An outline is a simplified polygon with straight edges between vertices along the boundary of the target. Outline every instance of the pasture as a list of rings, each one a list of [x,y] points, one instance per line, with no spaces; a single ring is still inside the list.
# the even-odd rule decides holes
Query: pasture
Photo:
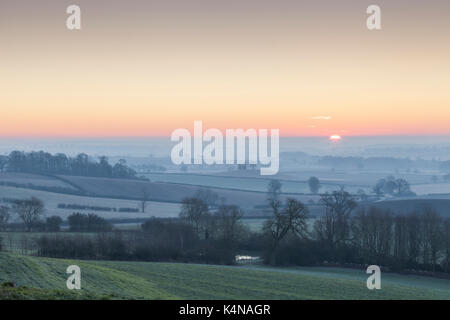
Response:
[[[82,272],[81,293],[94,296],[105,296],[115,299],[271,299],[450,299],[450,281],[446,280],[393,274],[382,275],[382,289],[371,291],[366,288],[367,275],[364,270],[356,270],[333,268],[296,268],[292,269],[246,266],[223,266],[169,263],[96,261],[83,261],[43,258],[7,253],[0,253],[0,282],[11,281],[17,284],[35,288],[64,290],[67,277],[65,271],[68,266],[74,264],[80,266]]]

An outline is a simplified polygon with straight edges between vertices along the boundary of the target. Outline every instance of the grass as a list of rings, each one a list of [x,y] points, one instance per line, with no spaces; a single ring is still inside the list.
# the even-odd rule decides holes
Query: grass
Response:
[[[4,283],[0,285],[0,300],[91,300],[110,299],[110,296],[98,296],[81,292],[75,292],[66,290],[44,289],[34,288],[30,288],[25,286],[17,287],[14,286],[10,283]]]
[[[157,288],[153,282],[126,272],[91,262],[81,261],[74,261],[62,259],[56,259],[40,258],[15,254],[5,253],[0,253],[0,282],[12,282],[19,286],[24,286],[50,290],[62,290],[66,292],[73,292],[66,289],[66,281],[68,276],[66,273],[67,266],[75,264],[81,268],[82,286],[81,293],[95,297],[101,297],[105,296],[116,299],[169,299],[175,297]]]
[[[450,299],[450,281],[419,277],[390,274],[386,277],[382,276],[382,289],[371,291],[366,288],[366,275],[364,270],[355,270],[331,268],[286,268],[217,266],[207,265],[164,263],[95,261],[78,261],[27,256],[11,253],[0,253],[0,282],[11,281],[18,285],[47,290],[60,290],[71,292],[64,288],[67,277],[65,270],[71,263],[80,266],[82,289],[75,298],[97,299],[105,297],[115,299]],[[58,291],[43,291],[42,297],[58,298]]]

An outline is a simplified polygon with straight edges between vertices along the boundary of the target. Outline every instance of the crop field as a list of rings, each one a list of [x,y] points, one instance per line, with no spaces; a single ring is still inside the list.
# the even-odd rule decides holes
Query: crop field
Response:
[[[364,270],[355,270],[332,268],[302,268],[288,269],[264,267],[243,267],[164,263],[95,261],[79,261],[59,259],[41,258],[8,253],[0,253],[0,282],[11,281],[18,285],[50,290],[64,290],[67,277],[65,270],[69,265],[76,264],[81,268],[81,293],[93,296],[105,296],[115,299],[450,299],[450,280],[390,274],[382,277],[382,289],[371,291],[366,288],[366,275]]]
[[[137,199],[142,197],[143,189],[147,190],[151,199],[154,200],[168,202],[180,202],[186,197],[193,197],[201,186],[196,184],[196,174],[190,178],[189,184],[158,182],[152,182],[133,180],[84,177],[64,176],[65,179],[78,186],[90,194],[99,196]],[[266,199],[267,183],[263,191],[247,191],[240,189],[231,189],[212,187],[210,189],[218,194],[220,198],[224,198],[228,204],[235,204],[245,208],[252,208],[256,205],[262,205],[266,204]],[[305,201],[312,199],[317,200],[318,196],[297,196],[300,200]]]
[[[436,194],[450,194],[450,183],[436,183],[434,184],[420,184],[411,186],[411,190],[417,194],[417,195]]]
[[[192,197],[202,185],[196,185],[195,178],[199,176],[194,174],[190,181],[191,185],[186,184],[159,182],[151,182],[134,180],[65,176],[61,177],[84,192],[89,196],[81,196],[37,190],[0,185],[0,197],[22,198],[37,197],[45,202],[47,209],[47,213],[51,215],[55,214],[64,217],[72,213],[73,209],[63,209],[57,208],[59,203],[84,205],[91,206],[139,208],[144,188],[152,200],[147,207],[145,213],[97,212],[107,218],[146,218],[151,216],[162,217],[172,217],[178,215],[181,201],[186,197]],[[254,206],[266,205],[266,192],[267,184],[260,192],[219,188],[210,188],[229,204],[236,204],[245,209],[254,209]],[[317,201],[319,196],[311,195],[285,195],[293,196],[306,203],[311,200]],[[16,174],[9,174],[12,182],[13,178]],[[54,180],[59,183],[59,180]]]
[[[112,299],[108,296],[98,296],[81,292],[77,292],[59,289],[48,289],[30,288],[25,286],[19,287],[12,287],[10,283],[4,283],[0,285],[0,301],[3,300],[97,300]]]
[[[157,288],[154,283],[143,278],[135,276],[132,274],[91,262],[35,258],[35,257],[1,253],[0,256],[0,282],[10,281],[19,286],[24,286],[43,289],[60,290],[66,290],[66,279],[67,281],[66,269],[69,265],[76,264],[81,268],[82,274],[82,281],[83,291],[95,295],[110,295],[114,298],[157,299],[168,299],[174,297]]]
[[[420,210],[425,207],[430,207],[432,208],[443,217],[450,217],[450,199],[429,199],[418,197],[420,198],[400,199],[395,199],[376,202],[369,205],[384,209],[389,209],[395,212],[403,214]]]
[[[0,197],[14,198],[18,199],[29,198],[33,196],[42,200],[45,204],[46,209],[45,214],[47,216],[58,215],[64,218],[78,210],[70,209],[63,209],[57,207],[59,203],[84,205],[89,206],[98,206],[120,208],[140,208],[140,202],[135,200],[127,200],[107,198],[102,198],[81,196],[69,195],[44,191],[12,187],[0,186]],[[128,212],[110,211],[106,212],[102,211],[85,211],[92,212],[107,219],[134,218],[148,218],[153,216],[158,217],[171,217],[178,216],[180,209],[180,205],[176,203],[152,202],[148,202],[144,213],[140,212],[126,213]]]
[[[403,172],[383,171],[347,170],[331,170],[327,168],[314,167],[308,168],[303,166],[299,166],[294,169],[289,169],[289,171],[281,170],[274,178],[281,180],[288,180],[302,182],[304,183],[309,177],[314,176],[318,177],[323,184],[340,185],[351,185],[365,187],[371,187],[380,179],[391,175],[397,178],[402,178],[413,184],[427,184],[432,182],[431,178],[434,175],[441,175],[437,172],[429,173],[430,172],[407,173]],[[217,176],[226,177],[244,178],[267,179],[267,177],[261,176],[258,170],[249,170],[245,171],[224,171],[217,173]]]
[[[425,173],[400,173],[388,171],[379,171],[379,172],[359,170],[343,170],[327,171],[323,170],[305,170],[290,172],[284,172],[280,173],[280,179],[295,180],[306,180],[311,176],[316,176],[321,180],[327,183],[334,183],[347,185],[356,184],[354,185],[368,186],[372,187],[378,180],[391,175],[397,178],[401,178],[406,180],[412,184],[422,184],[431,183],[431,177],[435,174]]]
[[[209,187],[236,189],[251,191],[266,192],[270,179],[266,178],[250,177],[238,177],[222,176],[195,174],[182,174],[152,173],[146,175],[151,181],[172,183],[187,184]],[[305,181],[308,177],[303,181],[285,180],[281,180],[282,184],[282,192],[289,193],[310,193],[308,185]],[[344,181],[326,182],[322,181],[322,185],[321,192],[330,192],[336,190],[345,185],[346,190],[353,192],[356,192],[360,189],[367,189],[367,187],[363,185],[358,185],[356,186],[348,182],[344,183]]]
[[[0,183],[12,183],[22,185],[32,185],[38,187],[51,187],[68,189],[73,190],[77,190],[72,186],[66,182],[51,177],[40,175],[35,174],[19,173],[11,173],[5,172],[0,174]]]

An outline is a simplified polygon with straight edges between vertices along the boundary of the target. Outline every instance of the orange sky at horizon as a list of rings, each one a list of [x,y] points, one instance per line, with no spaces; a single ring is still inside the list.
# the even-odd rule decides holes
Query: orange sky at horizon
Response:
[[[157,1],[130,1],[128,7],[118,1],[78,1],[82,11],[82,31],[70,31],[65,28],[65,8],[71,2],[42,0],[40,8],[32,2],[33,10],[26,9],[29,1],[7,1],[0,4],[0,36],[2,43],[0,54],[0,136],[87,136],[109,137],[124,136],[169,136],[177,127],[192,130],[194,120],[202,120],[205,128],[269,128],[280,129],[281,136],[436,135],[450,135],[450,44],[448,40],[450,3],[436,0],[434,7],[415,1],[400,0],[394,4],[384,0],[379,2],[382,9],[382,31],[368,31],[365,26],[365,9],[372,1],[342,1],[339,5],[329,0],[312,3],[286,0],[278,2],[248,0],[219,3],[196,0],[189,6],[175,0],[181,7]],[[259,3],[258,11],[250,5]]]

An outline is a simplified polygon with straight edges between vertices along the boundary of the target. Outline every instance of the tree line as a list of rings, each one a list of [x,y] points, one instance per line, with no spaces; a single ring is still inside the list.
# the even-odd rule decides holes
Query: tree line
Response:
[[[312,228],[308,228],[308,208],[298,200],[288,198],[284,204],[280,201],[281,184],[274,182],[269,185],[268,201],[273,213],[272,218],[266,221],[263,231],[268,242],[264,247],[264,257],[267,264],[279,264],[317,265],[325,262],[365,264],[377,264],[396,270],[412,269],[445,272],[450,272],[450,218],[443,218],[431,207],[418,208],[415,212],[404,214],[395,214],[390,211],[372,207],[358,207],[354,197],[343,189],[321,195],[320,202],[325,212],[313,222]]]
[[[140,230],[134,231],[97,232],[95,235],[89,234],[68,235],[63,233],[50,235],[45,234],[36,240],[38,255],[61,258],[97,259],[151,261],[169,261],[226,264],[234,264],[236,252],[247,231],[241,223],[242,211],[236,206],[221,205],[214,214],[209,212],[203,200],[191,198],[184,201],[183,208],[179,219],[169,219],[153,218],[143,223]],[[70,231],[89,231],[85,228],[90,225],[86,216],[83,217],[79,214],[73,214],[69,219]],[[84,227],[78,227],[79,223],[73,220],[79,220]]]
[[[43,151],[34,152],[13,151],[7,156],[0,156],[0,172],[6,171],[11,172],[19,172],[41,174],[55,174],[115,178],[136,178],[136,172],[126,165],[126,161],[122,159],[113,165],[109,163],[107,157],[99,157],[97,162],[84,153],[79,154],[74,157],[70,157],[61,152],[54,155]]]
[[[43,219],[43,215],[45,211],[45,207],[43,201],[35,197],[28,199],[13,200],[11,207],[7,206],[0,206],[0,231],[4,231],[10,229],[23,229],[28,232],[34,231],[41,232],[57,232],[61,231],[61,226],[63,222],[62,218],[58,216],[51,216]],[[86,214],[75,212],[66,218],[69,226],[69,231],[76,232],[107,232],[112,230],[112,224],[101,217],[92,213]],[[23,224],[19,225],[16,225],[12,228],[13,224],[7,224],[15,214]]]

